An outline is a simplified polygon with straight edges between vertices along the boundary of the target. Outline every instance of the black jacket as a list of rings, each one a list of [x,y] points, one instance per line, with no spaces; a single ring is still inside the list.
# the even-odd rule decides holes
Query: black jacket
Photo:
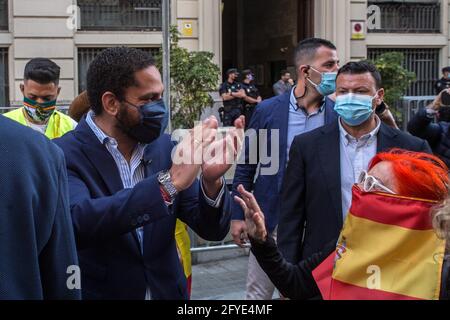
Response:
[[[449,132],[450,123],[446,122],[433,123],[433,119],[428,117],[426,113],[426,109],[421,109],[417,114],[412,117],[408,124],[408,131],[412,134],[423,139],[427,140],[431,147],[434,153],[438,156],[445,162],[448,167],[450,167],[450,130]]]
[[[289,160],[283,184],[280,217],[278,229],[278,244],[282,253],[287,260],[294,263],[306,258],[319,251],[330,241],[337,238],[343,225],[341,194],[340,159],[340,135],[338,121],[305,134],[297,136],[292,143]],[[381,123],[377,138],[377,152],[384,151],[396,147],[413,151],[432,152],[427,142]]]

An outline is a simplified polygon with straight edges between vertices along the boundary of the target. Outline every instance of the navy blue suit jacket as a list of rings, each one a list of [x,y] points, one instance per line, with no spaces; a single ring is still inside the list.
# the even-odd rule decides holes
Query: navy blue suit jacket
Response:
[[[296,137],[291,147],[288,165],[282,189],[282,200],[277,242],[279,248],[283,255],[289,262],[296,263],[322,250],[327,243],[338,238],[343,225],[341,184],[340,163],[340,134],[338,120],[333,123]],[[377,136],[377,153],[394,148],[400,148],[412,151],[432,153],[427,142],[381,123],[380,129]]]
[[[69,182],[70,205],[82,275],[82,287],[83,299],[144,299],[147,285],[151,291],[152,299],[187,299],[187,283],[177,253],[174,235],[176,219],[181,219],[203,238],[212,241],[222,240],[229,230],[230,216],[229,210],[230,198],[226,192],[220,208],[216,209],[207,204],[200,190],[199,182],[195,181],[191,187],[180,193],[172,206],[168,209],[161,195],[160,186],[157,180],[157,173],[171,168],[171,152],[174,144],[168,135],[164,135],[146,147],[143,161],[146,166],[146,178],[131,189],[124,189],[116,164],[105,146],[101,143],[83,118],[76,129],[55,141],[63,150],[66,157]],[[144,226],[143,254],[137,237],[136,228]]]
[[[250,155],[249,156],[250,144],[254,145],[258,138],[249,131],[247,135],[251,142],[245,144],[245,152],[242,153],[242,157],[245,157],[245,162],[241,158],[243,164],[238,164],[236,168],[233,184],[233,195],[238,195],[237,188],[241,183],[247,191],[253,191],[258,202],[265,215],[266,225],[270,233],[274,230],[278,223],[280,207],[280,193],[287,160],[287,145],[290,98],[291,91],[282,95],[271,98],[262,102],[257,106],[253,116],[249,125],[249,129],[253,129],[257,136],[261,129],[268,129],[267,138],[267,142],[268,150],[267,154],[271,155],[271,149],[272,137],[270,129],[279,129],[279,140],[273,143],[279,147],[279,157],[273,161],[268,161],[268,163],[261,163],[261,168],[269,168],[279,162],[278,170],[272,174],[259,174],[255,182],[255,177],[258,170],[258,165],[249,163]],[[338,118],[334,110],[334,103],[330,98],[325,98],[325,124],[331,123]],[[232,220],[244,220],[244,214],[239,204],[233,202],[232,207]],[[266,162],[261,160],[258,154],[258,162]],[[263,152],[260,148],[259,152]]]
[[[67,187],[67,175],[64,157],[60,149],[43,135],[12,120],[0,115],[0,299],[81,299],[81,291],[75,287],[67,287],[67,281],[71,285],[76,285],[76,267],[78,262],[69,208],[69,197]]]

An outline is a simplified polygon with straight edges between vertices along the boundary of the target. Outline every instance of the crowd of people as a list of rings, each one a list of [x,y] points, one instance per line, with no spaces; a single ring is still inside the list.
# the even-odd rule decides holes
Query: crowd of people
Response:
[[[219,121],[212,116],[189,131],[180,143],[175,144],[165,132],[169,113],[162,99],[164,89],[160,74],[151,55],[139,49],[120,47],[105,49],[91,62],[87,75],[87,90],[74,100],[67,115],[57,110],[60,68],[52,60],[40,58],[27,62],[22,85],[23,106],[0,117],[0,259],[8,262],[0,264],[0,299],[189,299],[191,284],[191,263],[188,227],[205,240],[222,241],[230,231],[234,242],[240,246],[251,243],[248,265],[246,300],[272,299],[276,287],[286,299],[448,299],[450,294],[450,260],[447,253],[450,236],[450,208],[448,167],[450,155],[449,121],[445,121],[445,94],[450,94],[449,88],[441,91],[434,102],[415,116],[409,125],[410,134],[399,130],[384,98],[385,92],[379,70],[368,61],[350,62],[341,66],[335,45],[326,39],[310,38],[300,42],[295,51],[296,84],[291,81],[289,72],[282,70],[280,80],[274,86],[274,97],[262,101],[251,70],[243,70],[241,83],[238,70],[229,69],[219,91],[224,102],[222,113],[222,125],[230,127],[225,136],[218,136]],[[247,139],[280,146],[278,155],[269,161],[279,163],[279,170],[271,175],[261,171],[271,163],[249,161],[255,151],[244,140],[244,129],[251,129]],[[227,189],[224,177],[238,156],[242,156],[236,167],[231,193]],[[374,286],[368,284],[367,267],[380,268],[381,274]],[[261,131],[268,132],[265,142],[257,140]],[[223,155],[210,150],[223,150]],[[433,122],[437,114],[441,121]]]

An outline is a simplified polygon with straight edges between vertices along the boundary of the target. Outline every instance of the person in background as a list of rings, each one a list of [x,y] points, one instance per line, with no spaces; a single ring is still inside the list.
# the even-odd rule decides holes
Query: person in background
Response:
[[[281,76],[280,80],[276,82],[273,86],[273,91],[275,96],[281,95],[285,93],[290,91],[294,84],[292,78],[291,80],[291,75],[289,71],[285,70],[282,70],[280,74],[281,74]]]
[[[257,104],[262,101],[259,91],[254,84],[254,75],[250,69],[245,69],[242,73],[243,80],[241,84],[243,90],[245,91],[246,95],[243,100],[244,102],[244,114],[246,121],[247,128],[251,120],[252,116]]]
[[[19,86],[24,98],[23,107],[3,114],[7,117],[46,135],[50,139],[59,138],[76,127],[77,122],[56,109],[57,99],[61,89],[59,86],[60,68],[56,63],[46,58],[36,58],[31,60],[26,64],[24,72],[24,82]]]
[[[367,170],[370,160],[378,153],[394,148],[401,148],[406,150],[431,153],[431,149],[426,141],[388,126],[380,120],[375,111],[384,97],[381,75],[372,63],[365,61],[347,63],[339,69],[336,80],[336,101],[334,109],[340,117],[335,122],[295,137],[290,148],[289,159],[282,187],[281,206],[277,240],[280,250],[288,261],[295,263],[322,249],[324,245],[338,236],[347,215],[352,196],[351,189],[363,170]]]
[[[437,81],[435,85],[436,96],[437,95],[439,95],[443,90],[448,89],[450,88],[450,66],[448,66],[442,69],[442,78]]]
[[[239,75],[238,70],[234,68],[227,70],[226,74],[227,80],[219,87],[219,92],[223,100],[223,109],[218,111],[222,114],[221,119],[222,117],[223,126],[227,127],[229,126],[233,126],[235,120],[239,118],[242,115],[243,101],[246,95],[242,87],[241,83],[237,82]]]
[[[0,115],[0,261],[0,300],[82,299],[81,295],[77,253],[70,214],[66,167],[63,154],[59,148],[41,134]],[[72,282],[68,277],[74,277]]]
[[[430,210],[434,203],[441,202],[448,197],[448,167],[434,155],[398,149],[376,155],[371,161],[368,172],[364,172],[353,187],[353,205],[355,209],[348,214],[355,214],[358,208],[363,208],[364,214],[377,216],[375,211],[384,206],[385,211],[394,205],[396,210],[386,213],[390,217],[398,215],[396,219],[389,220],[399,224],[407,218],[410,225],[415,221],[419,221],[423,225],[431,225]],[[264,221],[265,217],[254,196],[241,185],[239,189],[240,196],[235,196],[235,201],[243,208],[252,251],[262,268],[284,296],[293,299],[325,298],[319,290],[319,286],[312,272],[336,250],[336,260],[346,254],[345,247],[337,246],[338,240],[337,236],[320,250],[294,264],[287,261],[282,255],[266,227]],[[427,257],[427,251],[431,248],[439,248],[439,243],[431,232],[418,243],[414,231],[408,236],[406,227],[401,230],[402,237],[396,245],[386,246],[379,245],[375,250],[384,257],[388,255],[394,257],[398,252],[404,260],[413,258],[416,265],[421,262],[419,258],[433,259],[436,257]],[[447,258],[442,269],[441,279],[423,279],[425,274],[415,273],[422,278],[413,279],[414,273],[409,277],[404,277],[400,274],[395,275],[397,283],[384,283],[385,289],[398,287],[402,281],[403,289],[415,287],[410,283],[421,281],[437,287],[441,283],[439,299],[450,299],[450,285],[449,272],[450,264]],[[450,208],[448,200],[435,210],[434,223],[436,232],[444,238],[450,240]],[[351,231],[345,234],[346,239],[361,236],[361,231],[365,231],[362,237],[381,238],[390,231],[384,226],[367,230],[361,229],[357,224],[359,220],[353,218],[352,223],[348,221],[344,227]],[[353,288],[347,285],[340,289],[344,296],[358,299],[364,297],[363,288],[345,293]],[[380,290],[373,290],[366,299],[399,298],[395,295],[380,295]],[[389,259],[383,259],[382,263],[393,268],[400,263],[389,264]],[[367,253],[365,258],[356,262],[372,264]],[[355,249],[358,244],[349,241],[347,245]],[[358,265],[353,271],[363,268],[365,276],[366,267]],[[353,279],[359,278],[359,274],[348,274]],[[388,269],[384,275],[392,274],[392,269]],[[356,255],[350,255],[348,259],[355,259]],[[408,252],[408,247],[417,252]],[[407,246],[412,243],[420,246]],[[364,248],[371,247],[369,242]],[[405,249],[400,245],[405,242]],[[425,233],[423,226],[420,232]],[[424,265],[431,264],[425,261]],[[335,268],[341,266],[334,264]],[[383,215],[380,211],[379,218]]]

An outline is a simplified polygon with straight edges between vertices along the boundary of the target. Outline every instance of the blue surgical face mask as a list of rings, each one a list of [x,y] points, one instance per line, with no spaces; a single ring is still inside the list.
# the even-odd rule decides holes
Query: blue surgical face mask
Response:
[[[336,89],[336,82],[337,72],[326,72],[322,73],[312,67],[309,67],[316,72],[321,74],[321,82],[318,84],[314,83],[310,78],[306,79],[315,87],[319,94],[323,96],[327,96],[334,93]]]
[[[168,113],[167,109],[163,100],[156,100],[139,107],[128,102],[127,103],[132,106],[137,108],[140,114],[141,118],[140,123],[132,127],[126,129],[126,133],[139,142],[147,144],[151,143],[162,135],[166,129],[168,124]]]
[[[337,96],[334,109],[346,124],[350,126],[357,126],[368,120],[374,111],[373,110],[373,99],[378,95],[372,96],[349,93],[344,95]]]

